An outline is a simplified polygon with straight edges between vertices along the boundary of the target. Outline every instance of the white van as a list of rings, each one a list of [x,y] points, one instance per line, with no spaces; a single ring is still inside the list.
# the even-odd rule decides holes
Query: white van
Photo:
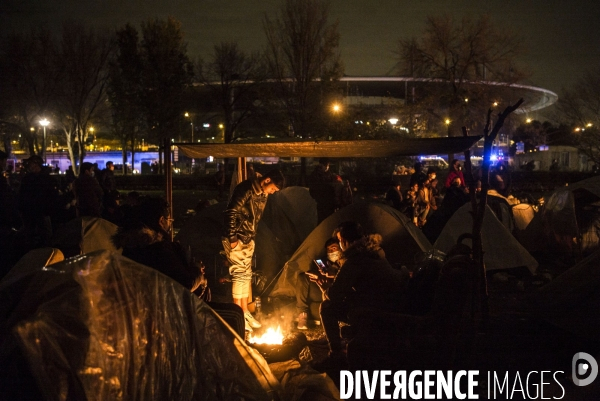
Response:
[[[448,162],[444,159],[440,157],[423,157],[419,159],[422,165],[424,171],[425,170],[430,167],[434,167],[438,169],[439,170],[448,169]]]

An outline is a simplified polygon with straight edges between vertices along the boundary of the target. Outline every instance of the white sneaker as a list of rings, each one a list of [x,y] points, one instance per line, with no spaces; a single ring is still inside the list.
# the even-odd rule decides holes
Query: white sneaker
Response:
[[[249,311],[244,313],[244,317],[247,325],[248,325],[252,328],[257,328],[255,329],[262,327],[262,324],[255,319]]]
[[[249,333],[252,333],[253,331],[252,327],[250,325],[246,319],[245,321],[245,331]]]

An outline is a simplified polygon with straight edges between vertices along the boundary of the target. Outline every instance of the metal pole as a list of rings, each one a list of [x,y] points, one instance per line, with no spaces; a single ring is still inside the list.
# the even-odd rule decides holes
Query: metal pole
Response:
[[[191,130],[192,128],[191,135],[191,141],[193,144],[194,140],[194,129],[193,122],[191,122]]]
[[[46,127],[44,124],[43,129],[43,150],[44,160],[44,164],[47,164],[46,155]]]

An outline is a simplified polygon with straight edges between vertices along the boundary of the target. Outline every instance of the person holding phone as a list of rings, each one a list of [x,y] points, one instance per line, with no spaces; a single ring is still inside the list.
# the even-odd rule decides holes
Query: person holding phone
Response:
[[[300,272],[298,276],[296,290],[296,306],[298,319],[297,330],[308,330],[308,319],[309,315],[317,319],[319,318],[319,308],[323,298],[322,292],[331,284],[340,265],[340,258],[341,250],[338,242],[336,238],[330,238],[325,242],[325,247],[327,254],[327,260],[318,259],[314,261],[314,269],[304,272]]]
[[[222,241],[225,253],[230,265],[229,271],[232,278],[232,292],[233,302],[241,307],[244,313],[246,331],[251,332],[253,328],[259,328],[263,326],[253,317],[248,308],[248,298],[250,294],[250,290],[252,275],[252,259],[254,252],[254,240],[259,222],[265,207],[268,196],[278,191],[284,187],[285,180],[280,170],[272,170],[262,177],[256,176],[240,183],[236,186],[224,214],[224,230]]]
[[[361,225],[353,221],[341,222],[335,233],[342,251],[343,263],[330,286],[324,291],[324,299],[320,308],[321,321],[328,341],[330,350],[328,358],[312,365],[315,370],[322,372],[332,369],[341,369],[347,366],[346,354],[341,336],[339,322],[348,322],[348,314],[355,308],[369,308],[384,311],[400,311],[403,296],[409,277],[407,271],[394,270],[385,257],[385,253],[381,247],[382,238],[380,234],[365,234]]]

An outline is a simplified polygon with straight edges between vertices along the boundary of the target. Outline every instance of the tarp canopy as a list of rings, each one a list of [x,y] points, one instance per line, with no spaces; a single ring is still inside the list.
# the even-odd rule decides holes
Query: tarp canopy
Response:
[[[306,187],[289,187],[269,196],[264,212],[258,227],[255,241],[256,271],[261,271],[267,278],[271,278],[275,275],[297,248],[317,225],[316,203],[310,195]],[[227,202],[222,202],[202,210],[186,222],[175,238],[185,247],[190,247],[192,255],[207,265],[223,250],[221,240],[224,221],[223,212],[227,206]]]
[[[486,206],[482,228],[482,238],[485,266],[487,271],[520,267],[526,267],[534,274],[539,264],[496,217],[490,207]],[[459,237],[465,233],[472,233],[473,223],[471,204],[469,203],[462,206],[448,221],[435,243],[434,248],[446,253],[456,244]],[[470,238],[462,242],[472,247]]]
[[[459,153],[468,149],[482,137],[480,136],[425,138],[404,138],[392,140],[363,140],[341,141],[324,141],[312,140],[300,141],[296,139],[292,141],[276,140],[279,142],[261,141],[254,141],[250,143],[215,144],[214,143],[200,144],[177,143],[180,152],[189,158],[199,158],[211,156],[223,158],[234,157],[382,157]]]
[[[208,306],[178,283],[153,269],[134,262],[114,252],[99,251],[48,266],[10,275],[10,281],[3,280],[0,285],[0,391],[6,399],[88,400],[229,400],[233,399],[270,400],[279,385],[262,356],[250,347]]]
[[[314,269],[312,261],[325,255],[324,245],[327,239],[331,237],[334,230],[342,221],[355,221],[360,223],[367,233],[376,233],[381,234],[383,239],[382,246],[389,262],[394,265],[413,265],[416,255],[430,249],[431,245],[424,235],[406,216],[394,209],[381,203],[371,202],[357,202],[334,213],[319,224],[304,241],[285,265],[270,295],[274,297],[279,296],[295,297],[296,280],[298,273]]]
[[[572,267],[541,288],[534,296],[533,300],[537,308],[538,315],[557,326],[569,331],[593,340],[600,338],[600,321],[597,314],[600,309],[600,251],[596,251],[576,265]]]

